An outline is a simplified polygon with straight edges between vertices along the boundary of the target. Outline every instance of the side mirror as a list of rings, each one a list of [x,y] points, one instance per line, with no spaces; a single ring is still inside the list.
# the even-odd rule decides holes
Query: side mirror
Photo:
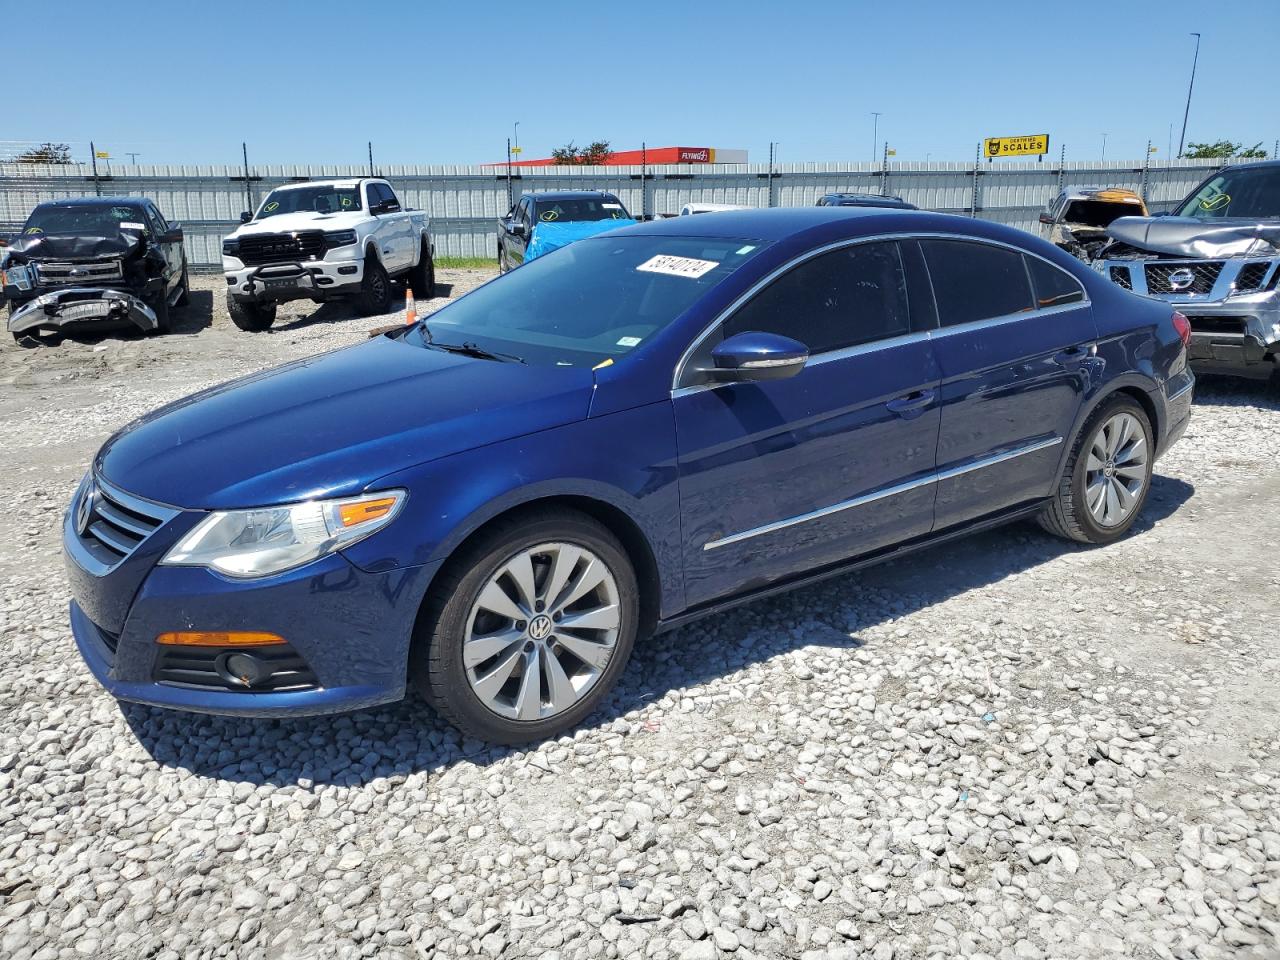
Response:
[[[524,222],[518,221],[512,221],[510,225],[510,232],[517,237],[524,237],[526,234],[526,228]]]
[[[243,224],[250,222],[252,219],[252,213],[245,211],[240,213],[240,223]]]
[[[1039,216],[1039,223],[1047,225],[1052,225],[1054,221],[1053,217],[1047,212],[1041,212]]]
[[[705,371],[713,380],[721,382],[747,382],[785,379],[795,375],[803,369],[809,356],[808,348],[798,341],[776,334],[754,331],[747,331],[727,338],[711,351],[713,367]]]
[[[180,224],[170,224],[167,232],[160,238],[161,242],[172,243],[183,241],[183,230]]]
[[[394,200],[383,200],[376,204],[373,208],[371,212],[376,215],[397,212],[400,210],[400,204]]]

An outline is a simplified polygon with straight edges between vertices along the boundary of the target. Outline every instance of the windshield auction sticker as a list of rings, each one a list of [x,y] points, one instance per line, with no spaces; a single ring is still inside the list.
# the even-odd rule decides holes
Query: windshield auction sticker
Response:
[[[651,272],[693,279],[697,279],[719,266],[718,262],[668,255],[657,255],[636,267],[637,271]]]

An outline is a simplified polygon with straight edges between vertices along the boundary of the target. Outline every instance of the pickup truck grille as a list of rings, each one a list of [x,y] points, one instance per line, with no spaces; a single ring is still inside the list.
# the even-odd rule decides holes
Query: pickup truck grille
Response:
[[[35,264],[36,274],[41,284],[51,286],[65,286],[96,285],[104,282],[119,280],[123,277],[122,264],[118,258],[104,262],[84,263],[54,262],[44,262]]]
[[[1271,262],[1265,261],[1248,263],[1241,268],[1234,286],[1237,291],[1255,290],[1261,288],[1271,266]]]
[[[1223,261],[1196,261],[1181,263],[1173,262],[1145,263],[1145,272],[1148,292],[1152,294],[1175,294],[1180,293],[1209,294],[1224,266]],[[1191,285],[1181,285],[1175,290],[1170,277],[1188,270],[1192,276]]]
[[[298,233],[256,235],[240,238],[238,242],[240,260],[248,266],[272,263],[309,261],[323,259],[326,247],[323,233],[319,231],[307,231]]]

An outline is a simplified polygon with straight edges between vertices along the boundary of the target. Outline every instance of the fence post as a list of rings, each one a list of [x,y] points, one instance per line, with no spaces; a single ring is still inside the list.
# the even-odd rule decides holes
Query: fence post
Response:
[[[1057,189],[1059,193],[1063,189],[1065,172],[1065,143],[1061,145],[1060,161],[1058,170],[1057,185]]]
[[[981,142],[976,146],[974,165],[972,179],[971,193],[970,216],[976,218],[976,214],[979,200],[978,195],[978,180],[981,158]]]
[[[880,196],[887,196],[887,179],[888,173],[887,169],[889,149],[886,139],[883,146],[882,163],[880,177]]]
[[[95,190],[95,195],[100,196],[101,192],[96,161],[97,157],[96,148],[92,140],[90,141],[92,174]]]
[[[641,152],[642,156],[641,184],[642,200],[641,209],[642,219],[646,219],[648,214],[647,193],[646,181],[647,177],[647,146],[645,142],[642,142],[642,148]]]
[[[514,203],[513,195],[512,172],[511,138],[507,138],[507,169],[506,173],[507,181],[508,209],[509,211]]]
[[[1145,204],[1147,200],[1149,161],[1151,153],[1151,141],[1148,140],[1146,146],[1141,174],[1140,193],[1141,198]]]
[[[372,177],[376,176],[373,160],[372,147],[371,140],[367,144],[369,168],[369,176]]]
[[[767,179],[768,207],[773,207],[773,191],[772,187],[774,160],[775,143],[771,141],[770,144],[769,161]]]
[[[247,146],[246,142],[242,142],[242,152],[245,186],[246,210],[252,214],[255,210],[255,205],[252,198],[250,180],[250,173],[247,158]]]

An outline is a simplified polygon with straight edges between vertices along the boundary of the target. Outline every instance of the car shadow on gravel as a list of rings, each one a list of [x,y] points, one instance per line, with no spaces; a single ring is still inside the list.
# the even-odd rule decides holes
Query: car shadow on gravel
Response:
[[[318,324],[346,322],[359,317],[351,300],[336,300],[320,304],[309,313],[285,318],[273,325],[272,332],[288,332],[299,328]],[[392,310],[388,314],[367,317],[372,327],[386,324],[378,322],[385,318],[404,313],[401,306],[404,296],[403,284],[393,283],[391,301]],[[433,300],[451,298],[453,293],[453,284],[438,282]],[[429,302],[423,298],[417,300],[419,315],[423,315],[425,304]]]
[[[886,620],[901,617],[1046,563],[1068,552],[1095,549],[1069,544],[1046,533],[1033,523],[1019,523],[980,533],[896,560],[747,605],[654,637],[639,646],[616,688],[582,726],[586,730],[628,721],[628,715],[664,698],[671,691],[688,689],[806,647],[856,648],[867,642],[861,632]],[[377,780],[393,785],[417,773],[439,773],[463,762],[482,766],[525,749],[486,745],[463,737],[411,693],[404,701],[374,709],[327,717],[267,720],[207,716],[123,703],[120,711],[140,744],[157,763],[203,776],[256,785],[358,787]],[[1182,480],[1156,475],[1146,507],[1133,532],[1139,536],[1174,513],[1195,491]],[[662,724],[693,723],[680,711],[669,711]]]

